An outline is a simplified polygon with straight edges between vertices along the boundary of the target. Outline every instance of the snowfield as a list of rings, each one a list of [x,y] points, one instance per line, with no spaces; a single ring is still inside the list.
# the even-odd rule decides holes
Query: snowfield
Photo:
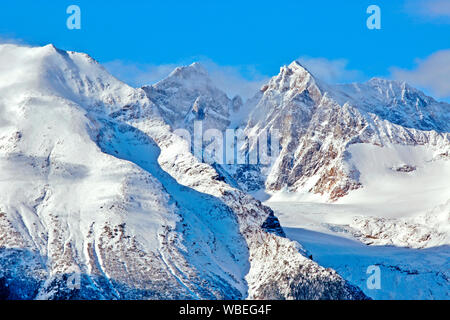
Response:
[[[345,204],[359,204],[365,206],[369,211],[376,212],[378,216],[387,217],[414,217],[450,200],[450,161],[440,158],[440,151],[428,146],[413,146],[393,144],[382,147],[365,144],[353,144],[348,149],[350,156],[349,163],[354,166],[360,173],[360,180],[364,187],[351,193],[346,197],[340,199],[336,203]],[[406,166],[410,167],[410,172],[401,169]]]
[[[300,242],[310,253],[314,260],[325,266],[333,268],[348,280],[356,284],[371,298],[389,300],[394,299],[419,300],[417,299],[432,300],[436,299],[445,300],[450,299],[449,293],[450,247],[446,245],[422,249],[403,248],[392,246],[368,246],[358,241],[342,235],[342,231],[330,232],[319,232],[309,229],[285,227],[286,234],[289,238]],[[380,289],[373,289],[366,284],[371,273],[369,267],[376,266],[380,268]]]
[[[288,238],[298,241],[312,255],[314,260],[324,266],[333,268],[348,280],[356,284],[369,296],[374,299],[450,299],[450,161],[442,157],[440,152],[426,146],[387,145],[383,147],[366,144],[353,144],[349,148],[349,164],[357,168],[363,187],[331,204],[326,197],[299,192],[295,193],[279,192],[273,194],[265,204],[272,208],[283,226]],[[370,289],[367,285],[367,270],[368,266],[379,266],[381,273],[381,289]]]

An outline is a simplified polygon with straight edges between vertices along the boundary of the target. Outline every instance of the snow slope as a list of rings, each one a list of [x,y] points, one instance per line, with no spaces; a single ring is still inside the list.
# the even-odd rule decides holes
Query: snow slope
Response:
[[[431,300],[435,299],[444,300],[450,299],[449,290],[449,270],[450,252],[449,245],[429,248],[421,250],[388,246],[368,246],[338,234],[321,233],[299,228],[285,228],[288,238],[300,241],[312,255],[314,260],[326,266],[334,268],[348,280],[356,284],[369,296],[374,299],[390,300],[394,299],[405,300]],[[369,266],[376,266],[380,268],[380,289],[366,285],[371,273]]]
[[[360,180],[364,187],[351,193],[346,197],[341,199],[337,203],[350,204],[363,204],[377,209],[383,217],[405,217],[417,215],[431,209],[437,204],[441,204],[450,199],[450,161],[438,158],[438,153],[428,146],[387,145],[383,147],[366,144],[354,144],[349,147],[350,158],[349,163],[355,166],[360,173]],[[410,169],[402,170],[405,166]]]
[[[247,291],[242,279],[246,273],[246,265],[233,266],[232,259],[214,264],[215,274],[208,274],[201,269],[211,262],[213,258],[188,262],[181,252],[181,244],[170,252],[166,243],[182,237],[182,230],[175,230],[185,210],[179,206],[157,178],[131,162],[122,161],[103,152],[95,142],[101,128],[101,113],[140,99],[136,92],[108,75],[88,57],[80,54],[61,52],[51,46],[33,49],[4,46],[2,52],[2,62],[12,55],[21,58],[29,68],[8,67],[13,70],[22,70],[21,83],[12,89],[10,85],[2,88],[2,109],[7,115],[8,127],[2,146],[2,196],[0,200],[6,233],[19,232],[21,242],[8,244],[5,254],[9,261],[9,248],[26,249],[38,257],[42,265],[35,271],[43,274],[45,281],[35,284],[39,289],[38,298],[66,298],[62,275],[78,273],[86,276],[82,283],[83,289],[78,293],[80,298],[186,298],[241,297]],[[225,259],[231,256],[245,260],[247,248],[237,235],[231,253],[220,250],[216,256]],[[211,230],[201,228],[206,232],[198,234],[197,241],[201,247],[211,240]],[[155,144],[150,144],[149,159],[156,163],[158,149]],[[232,232],[235,220],[223,218],[223,223]],[[184,272],[190,280],[183,280]],[[181,270],[180,275],[172,270]],[[24,75],[32,75],[30,80]]]
[[[286,201],[277,202],[272,200],[265,203],[273,208],[285,230],[287,237],[301,243],[315,261],[325,266],[334,268],[348,280],[356,284],[369,296],[374,299],[449,299],[449,273],[450,253],[448,241],[444,243],[437,232],[426,225],[422,226],[423,230],[416,227],[413,233],[407,233],[408,229],[406,223],[397,223],[394,232],[388,235],[387,239],[376,242],[373,238],[366,238],[371,241],[364,241],[359,231],[362,226],[356,223],[362,222],[373,231],[381,229],[377,222],[360,218],[355,221],[355,217],[362,214],[364,208],[357,205]],[[370,266],[378,266],[380,270],[381,289],[371,289],[367,284],[370,274],[366,272]],[[418,231],[428,234],[436,240],[434,244],[427,247],[413,248],[416,244],[424,244],[413,240]],[[387,224],[390,220],[384,220],[379,224]],[[446,214],[448,218],[449,207],[447,203]],[[398,239],[406,235],[403,243]]]

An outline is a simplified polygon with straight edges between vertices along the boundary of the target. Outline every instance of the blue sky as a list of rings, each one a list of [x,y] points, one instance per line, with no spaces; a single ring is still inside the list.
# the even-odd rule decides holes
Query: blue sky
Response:
[[[237,92],[251,89],[279,71],[279,67],[298,58],[311,69],[330,82],[360,81],[375,76],[406,80],[440,98],[450,98],[450,80],[446,79],[450,71],[450,0],[353,0],[339,1],[323,0],[309,1],[267,0],[251,1],[237,0],[145,1],[134,0],[122,1],[56,1],[52,0],[32,1],[1,1],[0,11],[0,42],[14,41],[34,45],[53,44],[61,49],[86,52],[108,67],[114,74],[133,85],[155,81],[164,76],[176,65],[202,61],[222,85]],[[81,30],[70,30],[66,28],[67,8],[71,3],[81,7]],[[381,10],[381,30],[369,30],[366,26],[367,6],[377,4]]]

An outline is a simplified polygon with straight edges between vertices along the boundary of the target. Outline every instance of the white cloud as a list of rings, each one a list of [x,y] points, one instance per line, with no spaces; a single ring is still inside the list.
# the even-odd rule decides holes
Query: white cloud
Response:
[[[348,69],[348,61],[344,59],[329,60],[325,58],[313,58],[304,56],[296,59],[303,65],[316,77],[326,82],[331,83],[336,83],[354,81],[360,80],[363,76],[361,72],[354,70]]]
[[[0,35],[0,44],[13,44],[25,46],[31,46],[25,42],[21,39],[10,37],[4,35]]]
[[[443,22],[450,23],[450,0],[408,0],[405,2],[406,10],[414,14],[422,17],[429,18]]]
[[[450,49],[449,49],[436,52],[424,59],[416,59],[416,67],[412,70],[406,70],[395,67],[391,68],[392,78],[399,80],[405,81],[411,85],[419,87],[428,91],[433,95],[439,98],[450,98]]]
[[[119,60],[114,60],[114,61],[103,63],[103,66],[114,76],[132,86],[137,87],[153,84],[166,77],[178,66],[174,64],[155,65],[130,63]]]
[[[245,99],[252,97],[265,83],[269,81],[270,76],[263,75],[257,71],[255,67],[251,66],[221,66],[210,60],[201,60],[200,62],[207,70],[212,80],[216,85],[216,86],[224,91],[231,97],[239,95]]]
[[[210,77],[216,86],[232,97],[238,94],[245,99],[254,95],[257,91],[269,78],[257,72],[255,68],[251,66],[221,66],[208,59],[200,59],[200,63],[208,70]],[[158,65],[130,63],[119,60],[115,60],[103,64],[108,71],[116,77],[132,86],[136,87],[153,84],[166,77],[180,64],[168,64]]]

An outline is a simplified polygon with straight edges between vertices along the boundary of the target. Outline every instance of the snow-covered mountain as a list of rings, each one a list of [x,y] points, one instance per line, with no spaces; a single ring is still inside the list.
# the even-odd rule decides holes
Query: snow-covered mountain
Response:
[[[197,65],[175,70],[169,78],[151,87],[134,89],[116,79],[86,54],[62,51],[51,45],[33,48],[0,44],[0,297],[17,299],[192,299],[365,299],[363,292],[345,280],[333,270],[322,267],[312,260],[299,243],[287,239],[273,211],[251,196],[227,183],[213,167],[196,159],[191,153],[187,142],[172,132],[177,123],[189,124],[192,119],[210,119],[212,123],[225,126],[230,121],[227,117],[241,108],[240,98],[230,99],[204,81],[204,71]]]
[[[250,103],[253,107],[245,129],[248,135],[259,135],[275,128],[281,131],[281,153],[272,166],[251,168],[263,176],[264,190],[270,193],[281,191],[288,196],[309,201],[335,201],[339,204],[364,205],[360,214],[371,215],[373,221],[383,218],[378,223],[370,223],[368,228],[366,217],[345,223],[358,226],[356,233],[366,243],[402,245],[420,247],[449,243],[450,236],[448,230],[450,212],[446,209],[438,215],[430,213],[450,201],[450,105],[439,102],[402,82],[374,79],[362,84],[339,85],[331,86],[318,80],[295,60],[290,66],[282,67],[279,75],[275,76]],[[405,230],[394,226],[406,224]]]
[[[327,266],[335,267],[350,280],[361,279],[361,270],[368,267],[364,263],[386,266],[383,272],[395,283],[415,281],[421,285],[397,287],[393,283],[381,292],[364,291],[375,298],[447,298],[448,292],[444,289],[448,284],[448,246],[450,242],[450,211],[448,205],[450,198],[450,105],[437,101],[405,83],[374,78],[363,84],[329,85],[316,78],[304,67],[295,61],[289,65],[282,67],[279,74],[271,79],[255,96],[237,108],[232,108],[233,102],[215,87],[204,70],[197,64],[177,69],[171,76],[155,85],[144,88],[149,98],[159,104],[166,121],[177,128],[186,128],[192,133],[194,121],[203,119],[207,128],[240,128],[249,139],[240,151],[244,156],[259,150],[258,139],[277,129],[280,133],[280,152],[270,165],[258,164],[214,164],[221,180],[238,189],[269,200],[266,204],[275,209],[283,224],[289,227],[288,237],[306,242],[314,255]],[[301,230],[312,230],[350,239],[369,245],[406,247],[405,252],[388,249],[355,251],[355,256],[347,260],[359,263],[339,264],[343,260],[340,246],[327,245],[319,232],[315,243]],[[209,101],[208,107],[202,110],[220,110],[225,118],[192,116],[200,100]],[[175,124],[165,112],[164,105],[170,105],[172,110],[183,110]],[[398,252],[406,257],[401,264],[388,256]],[[352,245],[344,249],[344,257],[355,250]],[[430,248],[431,251],[417,252],[407,248]],[[329,254],[329,246],[336,249],[335,256]],[[195,87],[188,80],[195,75]],[[430,289],[425,293],[420,289],[424,285]],[[364,279],[357,282],[364,288]]]
[[[190,65],[176,68],[167,78],[153,85],[142,87],[149,98],[157,107],[165,121],[174,128],[186,128],[193,131],[193,125],[194,121],[202,121],[204,129],[215,128],[213,129],[224,130],[231,124],[230,119],[232,114],[237,112],[242,106],[242,99],[238,96],[231,99],[222,91],[216,87],[210,78],[206,70],[198,63],[194,63]]]
[[[361,181],[360,171],[352,161],[351,146],[366,144],[382,147],[393,145],[418,146],[426,146],[431,149],[430,160],[437,160],[448,156],[449,146],[450,105],[436,101],[404,83],[375,79],[363,84],[331,86],[320,82],[295,60],[291,65],[282,67],[279,75],[275,76],[250,103],[254,105],[246,126],[247,135],[259,135],[275,128],[281,131],[281,150],[280,155],[272,167],[266,172],[265,189],[269,191],[285,190],[298,192],[304,191],[324,195],[331,200],[336,200],[364,186]],[[414,167],[414,163],[401,163],[401,158],[397,166],[404,165]],[[397,172],[402,172],[400,167],[391,169]]]
[[[136,90],[116,79],[87,54],[61,51],[51,45],[35,48],[0,44],[0,283],[0,298],[55,299],[59,298],[108,299],[364,299],[368,295],[375,298],[445,298],[448,281],[448,248],[450,236],[450,105],[438,102],[404,83],[375,78],[363,84],[329,85],[319,80],[297,62],[284,67],[246,103],[238,96],[232,98],[216,87],[205,69],[198,63],[175,69],[165,80]],[[203,130],[239,129],[249,138],[238,152],[245,157],[261,148],[257,140],[279,130],[280,146],[271,164],[208,164],[192,154],[192,145],[178,134],[176,129],[185,129],[193,135],[195,121],[201,121]],[[381,265],[394,283],[403,282],[407,275],[420,285],[398,289],[391,283],[385,291],[375,293],[365,288],[365,264]],[[332,245],[322,233],[353,239],[358,245],[341,240]],[[272,207],[288,230],[287,239],[278,219],[268,206]],[[400,250],[383,249],[385,245],[407,248]],[[251,195],[271,199],[263,204]],[[389,256],[399,253],[406,258],[401,261]],[[431,251],[412,251],[408,248],[427,248]],[[428,286],[428,293],[421,292],[422,284]],[[377,249],[365,249],[368,245],[382,246]]]

